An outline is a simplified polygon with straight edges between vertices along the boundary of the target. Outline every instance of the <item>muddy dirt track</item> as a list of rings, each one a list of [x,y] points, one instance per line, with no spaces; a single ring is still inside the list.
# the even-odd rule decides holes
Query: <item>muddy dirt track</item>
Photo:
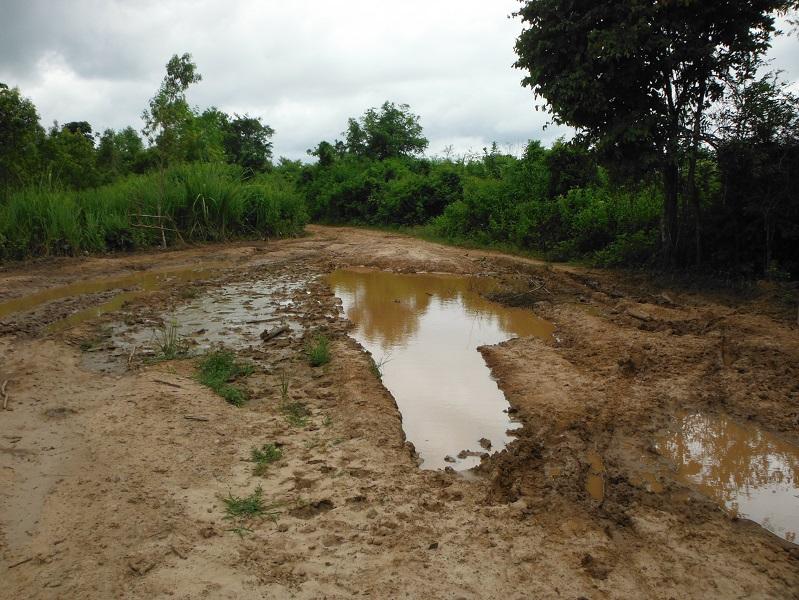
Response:
[[[96,258],[42,260],[0,269],[0,379],[8,380],[8,410],[0,412],[0,595],[4,598],[630,598],[799,598],[799,548],[746,519],[734,519],[706,493],[685,483],[669,460],[662,440],[680,414],[723,415],[741,426],[763,429],[787,444],[799,445],[799,332],[791,309],[764,293],[736,299],[665,288],[645,279],[441,246],[401,236],[363,230],[311,227],[307,238]],[[485,458],[476,474],[419,470],[394,400],[370,367],[369,357],[352,338],[324,274],[346,266],[493,276],[499,282],[494,299],[529,308],[556,325],[552,339],[525,337],[480,349],[522,426],[509,448]],[[224,335],[256,369],[242,381],[253,399],[242,408],[233,407],[195,380],[196,358],[159,362],[141,340],[187,303],[209,298],[231,314],[230,290],[246,290],[254,281],[277,282],[262,295],[275,316],[293,321],[291,332],[264,343],[257,337],[271,322],[246,322]],[[225,518],[223,497],[248,495],[260,485],[275,517],[238,521]],[[332,339],[332,362],[313,369],[303,357],[304,332],[324,330]],[[283,457],[256,476],[250,449],[270,443],[280,446]],[[299,423],[287,419],[279,398],[288,372],[288,396],[309,412]],[[135,287],[136,278],[165,272],[144,294]],[[106,306],[90,318],[61,321],[87,308]],[[95,280],[119,280],[118,287],[74,285]],[[195,332],[213,342],[213,324]],[[118,306],[112,302],[121,290],[128,294]],[[51,292],[69,285],[76,295]]]

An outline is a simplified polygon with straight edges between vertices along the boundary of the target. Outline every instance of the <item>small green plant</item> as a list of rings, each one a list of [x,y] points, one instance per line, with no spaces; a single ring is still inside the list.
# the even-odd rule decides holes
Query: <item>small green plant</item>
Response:
[[[243,531],[251,531],[242,525],[243,521],[257,517],[266,517],[276,520],[280,512],[278,509],[281,505],[279,503],[265,504],[263,498],[263,489],[259,485],[250,495],[242,497],[234,496],[230,491],[227,498],[223,497],[222,500],[225,505],[226,519],[231,520],[235,520],[239,523],[233,530],[241,535]]]
[[[181,299],[186,300],[194,299],[198,297],[200,293],[196,287],[191,286],[187,287],[183,287],[178,291],[178,295]]]
[[[280,375],[280,383],[281,399],[283,403],[287,403],[289,399],[289,394],[288,396],[289,388],[289,379],[284,369]]]
[[[251,452],[251,461],[255,463],[254,473],[259,476],[264,474],[266,472],[268,465],[281,459],[283,455],[282,450],[273,443],[264,445],[260,448],[253,448]]]
[[[371,354],[369,356],[369,365],[370,371],[378,380],[382,380],[383,376],[383,366],[391,360],[386,354],[377,362]]]
[[[156,330],[155,335],[156,345],[159,351],[158,358],[164,360],[173,360],[177,358],[188,354],[188,344],[184,337],[179,333],[179,325],[177,321],[173,319],[168,324],[164,324],[160,329]]]
[[[292,402],[284,402],[281,407],[282,411],[291,425],[297,427],[304,427],[307,423],[310,412],[304,403],[297,401]]]
[[[218,350],[208,353],[200,362],[198,380],[221,396],[229,403],[235,406],[242,406],[248,399],[248,393],[244,390],[229,383],[238,377],[249,375],[254,371],[252,365],[237,361],[235,356],[232,352],[224,350]]]
[[[330,362],[331,358],[330,342],[326,335],[320,334],[315,337],[314,341],[308,344],[306,348],[306,354],[309,362],[312,367],[316,367],[324,365]]]

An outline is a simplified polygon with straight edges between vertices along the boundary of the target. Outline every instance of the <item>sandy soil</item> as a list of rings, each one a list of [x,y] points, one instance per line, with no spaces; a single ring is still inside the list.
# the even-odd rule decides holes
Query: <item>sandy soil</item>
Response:
[[[755,424],[799,444],[799,331],[788,310],[766,293],[727,297],[664,287],[644,278],[575,268],[554,268],[534,261],[441,246],[397,235],[341,228],[310,227],[310,237],[277,242],[247,243],[121,256],[37,261],[0,270],[0,303],[85,279],[118,277],[156,269],[224,265],[215,275],[135,298],[117,311],[55,334],[47,326],[80,308],[107,301],[107,292],[53,300],[34,310],[0,318],[0,382],[8,378],[9,410],[0,412],[0,597],[5,598],[675,598],[799,598],[799,549],[746,520],[733,520],[711,502],[671,478],[652,442],[678,410],[718,411]],[[349,264],[393,270],[491,274],[504,282],[498,300],[531,307],[556,324],[556,340],[516,339],[481,351],[524,426],[517,441],[485,461],[475,477],[419,470],[392,396],[370,370],[368,356],[346,335],[347,323],[333,317],[339,305],[319,275]],[[112,359],[103,338],[113,321],[146,322],[191,297],[232,282],[289,275],[308,282],[295,296],[304,327],[327,330],[333,341],[333,362],[314,369],[304,360],[300,336],[278,339],[240,352],[257,366],[245,383],[253,398],[243,409],[231,406],[196,381],[194,360],[151,362],[142,357]],[[225,518],[223,497],[249,495],[259,485],[276,517],[235,522]],[[280,373],[290,373],[290,396],[311,410],[305,426],[293,426],[281,411]],[[279,443],[284,457],[257,476],[248,460],[252,447]],[[593,454],[604,463],[602,500],[585,491]]]

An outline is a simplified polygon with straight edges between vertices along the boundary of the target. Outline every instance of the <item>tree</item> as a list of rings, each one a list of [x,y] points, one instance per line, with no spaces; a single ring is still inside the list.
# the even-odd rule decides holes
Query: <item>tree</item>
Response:
[[[39,123],[39,117],[32,101],[22,96],[18,88],[11,88],[0,82],[0,187],[20,186],[29,182],[38,170],[40,165],[40,154],[39,149],[45,133]]]
[[[672,263],[679,243],[679,200],[681,156],[688,155],[687,189],[699,219],[694,178],[698,150],[706,126],[705,109],[722,95],[721,77],[749,57],[760,55],[767,49],[774,26],[773,12],[790,7],[788,0],[742,0],[715,2],[696,0],[613,0],[526,0],[518,13],[526,26],[516,42],[517,67],[528,72],[522,83],[544,99],[557,122],[574,126],[605,154],[618,161],[656,162],[663,178],[664,198],[661,241],[665,259]]]
[[[181,56],[173,55],[165,67],[167,72],[157,93],[149,102],[149,109],[144,111],[142,118],[146,123],[143,132],[151,144],[156,144],[161,161],[166,163],[185,159],[185,149],[182,144],[181,134],[194,116],[185,97],[185,93],[191,84],[200,82],[202,78],[190,54],[185,53]]]
[[[764,65],[759,61],[753,60],[742,66],[741,70],[727,78],[724,101],[712,116],[716,128],[711,140],[716,149],[723,188],[723,211],[727,219],[737,225],[728,243],[734,245],[735,262],[739,263],[754,251],[760,250],[760,272],[768,274],[779,261],[795,270],[799,268],[799,179],[795,176],[799,169],[799,97],[789,92],[786,84],[780,82],[776,74],[756,75]]]
[[[118,132],[107,128],[100,137],[97,149],[97,166],[103,178],[107,181],[119,176],[123,176],[132,173],[141,173],[144,169],[144,146],[139,134],[130,126]]]
[[[78,189],[95,186],[99,183],[96,162],[97,158],[90,126],[85,122],[76,122],[59,127],[56,122],[48,133],[44,146],[44,156],[50,176],[55,183],[71,188]]]
[[[262,123],[261,118],[245,115],[236,115],[226,123],[223,144],[229,162],[233,162],[253,172],[265,171],[271,165],[272,151],[272,143],[270,138],[274,135],[274,129]]]
[[[379,160],[396,157],[418,156],[428,147],[428,140],[424,137],[418,116],[410,112],[410,107],[406,104],[397,105],[387,101],[379,109],[369,108],[360,119],[349,118],[347,131],[344,132],[346,147],[350,153]]]

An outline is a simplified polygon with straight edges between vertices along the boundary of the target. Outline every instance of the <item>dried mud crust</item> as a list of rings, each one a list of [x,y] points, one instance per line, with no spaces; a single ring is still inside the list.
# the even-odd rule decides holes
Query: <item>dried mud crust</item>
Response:
[[[226,285],[280,277],[305,282],[292,297],[308,335],[296,333],[238,349],[238,357],[254,364],[254,373],[238,381],[253,398],[244,408],[234,408],[196,381],[194,359],[152,363],[137,357],[114,375],[98,373],[85,364],[86,354],[107,354],[102,335],[115,321],[148,328],[187,299],[183,285],[139,297],[120,311],[60,334],[45,334],[42,325],[62,316],[63,308],[43,306],[36,315],[19,315],[0,337],[0,379],[10,379],[10,411],[0,413],[0,597],[161,598],[398,598],[799,598],[799,554],[758,527],[732,521],[708,501],[661,474],[662,493],[649,493],[640,472],[662,464],[651,443],[677,409],[720,411],[755,422],[797,443],[797,327],[763,314],[761,300],[735,304],[603,273],[550,267],[532,261],[429,244],[411,238],[361,230],[313,227],[311,236],[295,240],[54,263],[0,273],[0,286],[16,297],[44,288],[51,277],[61,283],[141,269],[228,262],[218,275],[192,284],[192,294],[209,294]],[[518,339],[480,350],[524,425],[517,442],[484,462],[476,479],[418,470],[392,396],[372,374],[366,353],[346,335],[347,323],[330,317],[339,307],[320,275],[350,264],[397,270],[485,274],[500,279],[495,298],[531,307],[557,325],[554,340]],[[239,521],[225,519],[224,498],[250,495],[259,485],[277,517]],[[596,501],[584,490],[590,449],[601,455],[606,470],[604,500]],[[331,337],[332,361],[312,369],[304,358],[305,342],[319,330]],[[283,456],[255,476],[250,451],[274,443]],[[304,420],[289,422],[285,403],[306,407]],[[287,400],[280,385],[288,380]]]

